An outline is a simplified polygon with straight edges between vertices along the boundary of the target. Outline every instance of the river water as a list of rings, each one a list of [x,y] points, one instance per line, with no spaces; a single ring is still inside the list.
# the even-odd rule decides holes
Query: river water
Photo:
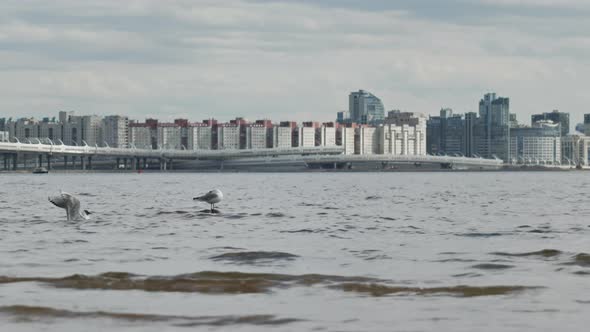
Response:
[[[173,331],[177,330],[288,331],[582,331],[590,322],[590,172],[494,172],[486,173],[192,173],[0,175],[0,331]],[[65,211],[50,204],[46,198],[62,189],[79,197],[83,208],[92,211],[92,220],[65,222]],[[192,197],[214,188],[220,188],[226,196],[215,215],[205,210],[209,205],[193,201]]]

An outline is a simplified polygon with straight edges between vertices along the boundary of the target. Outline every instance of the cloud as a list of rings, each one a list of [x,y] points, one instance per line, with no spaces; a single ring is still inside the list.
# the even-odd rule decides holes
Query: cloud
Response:
[[[572,113],[572,122],[578,121],[590,100],[585,90],[590,76],[590,6],[584,1],[475,0],[355,1],[248,1],[244,0],[164,1],[149,0],[120,2],[111,0],[81,2],[72,0],[40,1],[7,0],[0,3],[0,87],[5,93],[0,103],[0,116],[50,116],[62,109],[75,110],[79,113],[124,114],[140,119],[149,115],[167,120],[182,116],[196,120],[213,116],[223,120],[238,116],[278,120],[333,120],[336,112],[347,108],[348,92],[363,88],[380,96],[388,109],[398,108],[434,114],[441,107],[452,107],[458,112],[476,110],[478,99],[490,89],[512,98],[511,107],[525,123],[531,113],[559,108]]]

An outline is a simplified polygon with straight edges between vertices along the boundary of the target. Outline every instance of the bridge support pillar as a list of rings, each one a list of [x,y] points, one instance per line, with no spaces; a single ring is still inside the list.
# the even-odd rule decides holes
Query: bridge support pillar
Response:
[[[49,154],[47,154],[46,157],[47,165],[47,169],[48,171],[51,170],[52,165],[51,164],[51,160],[52,156]]]
[[[42,159],[43,155],[41,154],[39,154],[38,157],[38,167],[42,167]]]
[[[167,167],[169,170],[173,170],[173,161],[171,158],[168,163]]]
[[[23,166],[24,169],[28,168],[27,167],[27,156],[26,154],[22,154]]]
[[[138,165],[137,164],[137,158],[131,158],[131,169],[133,170],[137,170],[138,166],[137,168]]]
[[[90,156],[88,157],[87,168],[90,170],[92,170],[92,157]]]
[[[80,156],[80,164],[81,164],[80,166],[81,170],[85,170],[86,168],[85,162],[84,160],[84,156]]]
[[[127,170],[128,162],[127,158],[125,158],[123,159],[124,165],[124,169]]]
[[[13,165],[13,170],[17,170],[18,160],[18,155],[16,152],[15,155],[14,153],[12,157]]]
[[[64,156],[64,170],[67,170],[68,157],[66,156]]]
[[[147,158],[143,158],[143,169],[147,169]]]
[[[3,154],[4,168],[4,170],[8,170],[8,154],[4,153],[6,154]]]
[[[116,162],[115,169],[118,170],[120,165],[120,158],[116,158]]]

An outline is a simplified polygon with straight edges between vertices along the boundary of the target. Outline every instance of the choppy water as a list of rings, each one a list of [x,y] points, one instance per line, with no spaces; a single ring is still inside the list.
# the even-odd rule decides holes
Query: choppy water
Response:
[[[366,173],[230,174],[100,174],[0,175],[0,325],[2,331],[105,331],[219,330],[350,331],[582,331],[590,321],[590,172],[536,173]],[[64,211],[51,205],[46,198],[61,189],[78,195],[83,207],[94,212],[90,221],[66,223]],[[202,212],[208,205],[191,201],[192,196],[219,187],[227,198],[219,205],[220,215]]]

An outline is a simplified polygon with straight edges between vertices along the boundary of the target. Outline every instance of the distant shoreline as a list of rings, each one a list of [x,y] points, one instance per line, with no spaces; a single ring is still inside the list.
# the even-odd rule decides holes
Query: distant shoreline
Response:
[[[173,174],[186,173],[467,173],[480,172],[484,173],[495,172],[559,172],[582,171],[588,171],[588,169],[581,169],[571,168],[567,169],[557,168],[529,167],[508,167],[500,169],[421,169],[417,168],[372,170],[368,169],[305,169],[298,170],[290,169],[245,169],[241,170],[235,169],[205,169],[193,170],[189,169],[171,170],[164,171],[158,170],[142,170],[141,172],[130,170],[123,171],[119,170],[52,170],[48,173],[63,174],[159,174],[164,174],[169,173]],[[0,170],[0,175],[7,174],[30,174],[38,176],[42,176],[44,174],[33,174],[31,170],[19,170],[15,171],[9,170]]]

